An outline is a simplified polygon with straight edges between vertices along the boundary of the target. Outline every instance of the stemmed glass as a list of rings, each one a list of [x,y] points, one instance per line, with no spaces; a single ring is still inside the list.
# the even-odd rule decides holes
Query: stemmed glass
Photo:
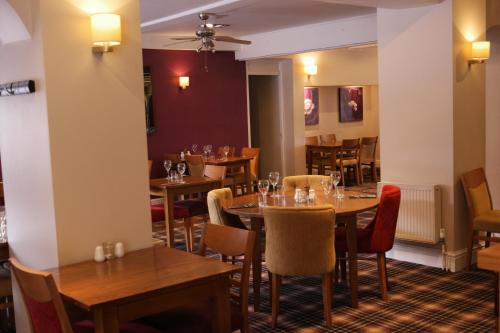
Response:
[[[226,145],[226,146],[223,147],[223,152],[225,156],[224,159],[226,160],[228,159],[228,155],[230,150],[230,147]]]
[[[323,191],[325,195],[326,196],[328,196],[330,194],[332,187],[332,179],[330,178],[328,179],[323,179],[320,181]]]
[[[166,179],[170,179],[170,170],[172,166],[172,161],[170,160],[165,160],[163,164],[166,171]]]
[[[198,145],[199,144],[192,144],[191,146],[193,155],[195,155],[197,153]]]
[[[338,197],[339,195],[337,186],[339,183],[341,179],[341,175],[340,171],[332,171],[330,175],[330,177],[335,189],[335,196]]]
[[[212,145],[207,145],[207,154],[208,156],[206,157],[210,157],[211,155],[212,149]]]
[[[269,189],[269,181],[267,180],[259,180],[258,183],[258,189],[260,193],[262,200],[262,206],[265,206],[266,201],[266,197]]]
[[[272,197],[276,197],[277,196],[276,191],[276,185],[278,184],[279,180],[280,177],[279,172],[270,172],[269,175],[269,180],[270,184],[273,186],[273,193]]]
[[[180,182],[183,183],[184,183],[183,179],[184,173],[186,170],[186,164],[182,162],[177,164],[177,169],[180,175]]]

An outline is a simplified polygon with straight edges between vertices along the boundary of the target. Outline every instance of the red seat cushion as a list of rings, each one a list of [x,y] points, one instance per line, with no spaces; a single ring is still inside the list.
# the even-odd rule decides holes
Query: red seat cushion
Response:
[[[369,253],[370,247],[370,241],[372,233],[372,229],[366,228],[364,229],[357,229],[357,249],[358,253]],[[340,227],[335,229],[335,250],[338,252],[347,252],[346,231],[345,227]]]
[[[154,204],[156,205],[151,205],[151,208],[152,222],[164,221],[165,220],[165,216],[164,205],[162,204]]]
[[[183,218],[193,216],[208,214],[208,208],[206,200],[200,199],[190,199],[186,200],[178,201],[174,203],[174,218]]]
[[[120,324],[120,333],[163,333],[157,329],[139,323],[133,322],[129,322]],[[94,323],[90,321],[86,320],[72,324],[74,333],[95,333],[94,327]]]

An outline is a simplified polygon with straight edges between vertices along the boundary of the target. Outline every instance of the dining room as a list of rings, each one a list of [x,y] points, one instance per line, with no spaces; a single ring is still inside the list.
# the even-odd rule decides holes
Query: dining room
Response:
[[[0,25],[0,309],[0,332],[356,332],[490,332],[498,329],[497,289],[500,251],[494,244],[498,213],[497,139],[499,134],[490,128],[499,106],[494,89],[498,81],[498,1],[412,0],[401,2],[361,0],[355,5],[347,1],[183,1],[28,1],[0,0],[0,21],[9,22],[9,30]],[[488,57],[472,58],[467,50],[480,40],[488,40]]]

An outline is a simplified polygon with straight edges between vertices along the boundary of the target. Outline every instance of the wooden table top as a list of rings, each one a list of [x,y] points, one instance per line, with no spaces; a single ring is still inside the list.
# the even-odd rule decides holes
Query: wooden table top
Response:
[[[162,189],[167,188],[179,188],[193,186],[220,182],[220,180],[215,179],[207,177],[184,176],[183,179],[183,183],[172,181],[165,178],[150,179],[150,187]]]
[[[242,156],[240,157],[228,157],[227,160],[223,158],[212,158],[205,161],[206,166],[207,165],[214,165],[223,166],[230,165],[236,163],[248,161],[253,159],[255,157],[246,156]]]
[[[331,143],[315,144],[306,144],[306,147],[311,148],[341,148],[342,144],[342,142],[340,141],[336,141],[335,143]]]
[[[279,198],[275,198],[268,195],[266,199],[268,206],[291,207],[310,207],[316,205],[323,205],[328,204],[333,205],[337,216],[344,216],[359,213],[377,207],[379,203],[379,198],[359,198],[353,199],[348,196],[364,194],[363,193],[352,191],[345,191],[345,198],[341,200],[336,199],[332,195],[325,197],[323,193],[319,193],[316,190],[316,199],[314,203],[304,204],[296,204],[292,193],[286,193],[284,197]],[[263,218],[263,208],[258,207],[258,193],[251,194],[233,198],[233,200],[228,202],[225,210],[229,213],[241,216]],[[252,203],[257,207],[245,208],[230,208],[233,206]]]
[[[49,270],[53,275],[60,292],[64,297],[88,310],[95,306],[104,304],[133,299],[145,294],[171,290],[202,280],[229,274],[236,271],[238,267],[215,260],[167,247],[158,246],[127,253],[124,257],[100,263],[89,261],[61,267]]]

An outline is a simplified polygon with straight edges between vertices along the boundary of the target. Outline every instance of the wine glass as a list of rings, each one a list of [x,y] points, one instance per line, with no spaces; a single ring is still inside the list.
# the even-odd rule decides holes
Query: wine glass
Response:
[[[260,193],[262,200],[263,205],[265,205],[266,200],[266,196],[268,192],[269,188],[269,181],[264,179],[265,180],[259,180],[258,183],[258,189]]]
[[[181,183],[185,182],[182,179],[184,175],[184,173],[186,170],[186,164],[182,162],[177,164],[177,171],[178,171],[180,175]]]
[[[325,196],[328,196],[330,194],[332,187],[332,180],[330,179],[322,179],[320,182]]]
[[[226,145],[226,146],[223,147],[223,152],[225,156],[224,159],[226,160],[228,159],[228,155],[230,150],[230,147]]]
[[[212,149],[212,145],[207,145],[207,154],[209,158],[211,155]]]
[[[192,144],[191,146],[193,154],[194,156],[196,153],[198,148],[198,144]]]
[[[273,195],[271,196],[275,197],[277,196],[275,192],[276,192],[276,185],[278,184],[279,180],[280,177],[279,172],[270,172],[269,175],[269,181],[270,183],[273,187]]]
[[[170,170],[172,166],[172,161],[170,160],[165,160],[163,164],[166,171],[166,179],[170,179],[169,174]]]
[[[340,171],[333,171],[330,173],[330,177],[335,189],[335,194],[337,198],[339,194],[337,186],[339,183],[341,179],[341,175]]]

